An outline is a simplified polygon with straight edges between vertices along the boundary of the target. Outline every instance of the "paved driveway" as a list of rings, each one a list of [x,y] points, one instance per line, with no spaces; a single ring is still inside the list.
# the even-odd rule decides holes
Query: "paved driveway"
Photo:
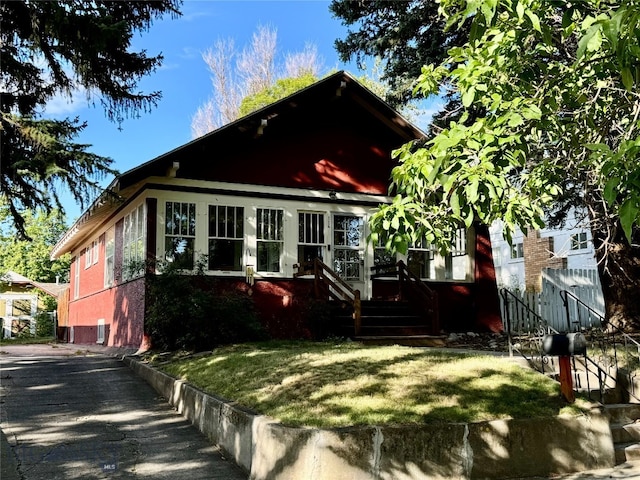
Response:
[[[124,478],[244,480],[249,476],[231,462],[224,460],[218,449],[210,444],[203,435],[180,416],[142,380],[137,377],[119,360],[109,356],[48,346],[0,346],[0,424],[2,431],[3,455],[0,476],[3,480],[18,478],[29,480]]]

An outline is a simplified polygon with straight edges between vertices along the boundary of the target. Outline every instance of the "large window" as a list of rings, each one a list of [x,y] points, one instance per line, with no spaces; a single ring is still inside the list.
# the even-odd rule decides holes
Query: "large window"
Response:
[[[208,260],[208,270],[238,271],[242,270],[244,227],[244,207],[210,205],[209,208],[209,240],[208,247],[209,251]]]
[[[306,262],[310,262],[317,258],[322,260],[324,256],[325,241],[324,226],[324,219],[325,217],[323,213],[299,212],[298,217],[298,261],[301,265]]]
[[[104,275],[104,286],[107,288],[113,286],[114,282],[114,270],[115,264],[114,260],[115,248],[115,244],[114,229],[112,228],[106,232],[105,237],[105,252]]]
[[[167,202],[165,213],[165,260],[175,263],[178,268],[193,270],[194,262],[196,227],[196,203]]]
[[[281,259],[283,251],[284,235],[283,216],[283,210],[277,209],[269,209],[257,208],[257,272],[281,272]]]
[[[123,277],[125,280],[137,277],[144,273],[145,250],[145,212],[144,205],[140,205],[128,215],[124,217],[123,234]]]
[[[336,273],[342,278],[347,281],[363,281],[364,231],[364,221],[362,217],[350,215],[335,215],[333,224],[334,256],[333,266]]]
[[[462,228],[456,231],[454,235],[449,253],[443,256],[438,253],[433,246],[424,239],[416,243],[409,248],[407,260],[409,270],[417,276],[424,279],[439,280],[449,280],[468,281],[472,278],[471,261],[472,261],[469,249],[468,236],[471,234],[466,229]]]

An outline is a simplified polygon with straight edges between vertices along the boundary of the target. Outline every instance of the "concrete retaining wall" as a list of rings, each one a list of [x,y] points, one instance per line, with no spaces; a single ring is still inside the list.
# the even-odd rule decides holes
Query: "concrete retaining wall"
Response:
[[[612,437],[607,418],[595,409],[590,415],[577,417],[565,416],[541,419],[502,420],[464,424],[389,426],[370,426],[335,429],[295,428],[285,426],[268,417],[257,415],[232,402],[210,395],[126,356],[124,362],[150,384],[183,415],[249,473],[252,480],[300,480],[372,480],[447,479],[494,479],[559,474],[614,466],[615,460]]]

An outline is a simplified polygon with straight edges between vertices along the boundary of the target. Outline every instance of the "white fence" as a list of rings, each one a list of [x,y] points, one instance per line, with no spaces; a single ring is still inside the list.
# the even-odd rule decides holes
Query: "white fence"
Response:
[[[516,294],[527,307],[541,318],[550,326],[558,331],[571,331],[581,328],[593,327],[599,320],[582,306],[574,300],[569,302],[569,309],[570,319],[567,319],[567,312],[560,295],[561,291],[566,290],[592,309],[604,313],[604,301],[597,270],[593,269],[545,269],[542,274],[542,293],[526,292]],[[512,319],[521,318],[521,313],[513,310],[523,307],[509,304],[509,314],[512,321],[511,330],[516,331],[530,328],[528,324],[514,323]],[[506,316],[504,301],[501,295],[502,310]]]

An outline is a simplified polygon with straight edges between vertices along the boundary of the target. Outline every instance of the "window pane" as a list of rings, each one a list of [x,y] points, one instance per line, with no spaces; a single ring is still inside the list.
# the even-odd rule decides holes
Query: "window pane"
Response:
[[[361,217],[349,216],[334,216],[334,243],[337,245],[357,247],[360,246],[363,232],[363,220]]]
[[[226,225],[227,217],[226,213],[227,207],[223,206],[218,206],[218,217],[217,232],[217,236],[222,238],[227,237],[227,230]]]
[[[166,203],[165,224],[165,233],[168,234],[172,234],[174,233],[173,210],[173,205],[170,201]]]
[[[193,269],[194,263],[194,238],[176,237],[166,237],[165,242],[165,257],[167,261],[175,263],[178,268],[185,269]]]
[[[243,244],[242,240],[209,240],[209,259],[208,270],[223,270],[238,271],[242,270],[242,264]]]
[[[208,233],[209,237],[214,237],[218,236],[217,231],[218,233],[217,222],[217,206],[209,206],[209,231]]]
[[[244,211],[243,207],[236,207],[235,210],[236,215],[235,218],[235,238],[243,239],[244,233]]]
[[[173,206],[173,219],[174,227],[172,232],[170,232],[174,235],[178,235],[180,234],[181,222],[180,203],[174,203]]]
[[[194,203],[190,203],[188,208],[189,208],[188,212],[189,218],[188,217],[189,224],[188,236],[195,236],[196,216],[196,207]]]
[[[424,278],[435,279],[435,268],[433,252],[426,250],[410,250],[408,256],[408,268],[412,273],[420,278]]]
[[[310,262],[317,258],[321,260],[323,259],[323,251],[322,247],[318,246],[306,245],[298,245],[298,263],[306,262]]]
[[[257,267],[258,271],[267,272],[280,272],[280,258],[282,251],[282,243],[278,242],[259,242],[257,246]]]

